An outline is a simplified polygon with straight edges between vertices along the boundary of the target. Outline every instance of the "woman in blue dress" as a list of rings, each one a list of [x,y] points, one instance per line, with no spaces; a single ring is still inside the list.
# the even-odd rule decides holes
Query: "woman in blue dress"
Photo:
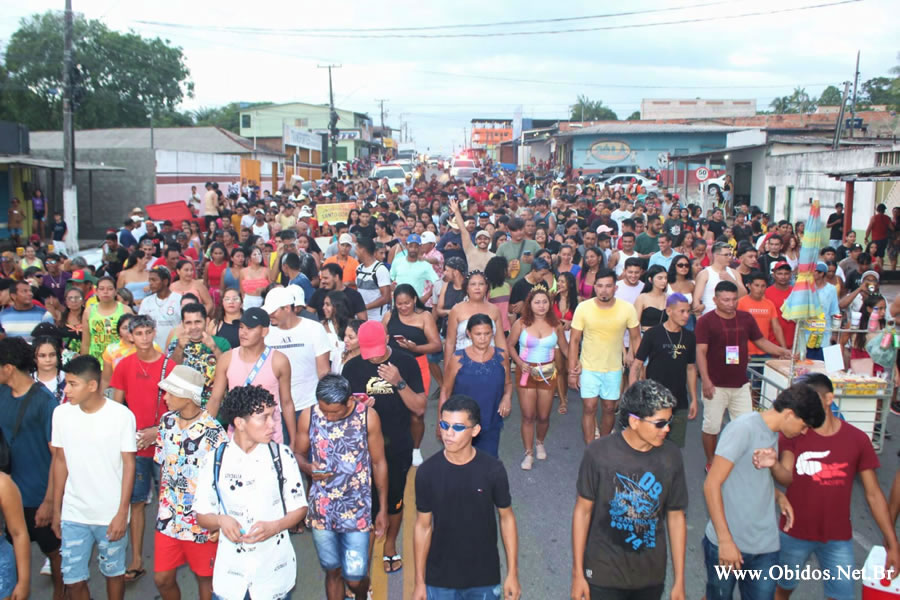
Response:
[[[508,366],[509,362],[506,350],[491,345],[494,336],[493,321],[487,314],[478,313],[469,318],[466,329],[471,345],[454,353],[446,366],[438,410],[451,395],[463,394],[472,398],[478,403],[481,414],[481,431],[472,444],[477,448],[497,457],[503,420],[510,413],[512,386]]]

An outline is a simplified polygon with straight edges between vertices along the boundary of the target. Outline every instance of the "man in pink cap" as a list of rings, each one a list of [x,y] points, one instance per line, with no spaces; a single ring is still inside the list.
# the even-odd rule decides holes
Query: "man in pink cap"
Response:
[[[403,566],[402,557],[397,552],[396,543],[402,518],[403,496],[408,472],[412,463],[413,441],[410,428],[412,414],[425,415],[426,397],[418,364],[415,358],[407,352],[389,347],[385,328],[380,321],[365,321],[358,330],[360,355],[346,362],[341,373],[349,381],[353,394],[365,394],[374,400],[374,408],[380,419],[385,443],[385,455],[388,467],[388,491],[387,498],[388,526],[385,537],[383,562],[385,572],[390,573],[400,570]],[[377,514],[379,509],[377,494],[373,494],[372,514]]]

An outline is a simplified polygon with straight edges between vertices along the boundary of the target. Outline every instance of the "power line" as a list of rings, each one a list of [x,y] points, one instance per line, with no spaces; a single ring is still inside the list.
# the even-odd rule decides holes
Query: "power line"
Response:
[[[604,26],[539,31],[501,31],[482,33],[408,34],[372,34],[358,29],[348,33],[318,33],[306,31],[279,30],[275,31],[263,29],[243,32],[251,34],[298,36],[311,38],[350,39],[441,39],[462,38],[517,37],[537,35],[555,35],[569,33],[579,33],[600,31],[648,28],[671,25],[677,25],[729,20],[758,16],[767,16],[818,9],[861,2],[863,0],[839,0],[831,2],[771,10],[752,11],[733,15],[723,15],[647,23],[624,24]],[[185,24],[150,21],[137,21],[144,24],[181,29],[201,29],[195,24]],[[222,31],[222,29],[206,27],[207,30]]]
[[[301,34],[313,33],[364,32],[383,32],[388,28],[392,31],[427,31],[466,28],[481,28],[501,26],[511,26],[560,22],[593,20],[624,16],[631,16],[655,13],[670,12],[688,9],[709,7],[724,4],[733,3],[733,0],[717,0],[717,1],[697,3],[670,7],[579,16],[493,22],[426,26],[397,27],[333,28],[301,28],[281,29],[273,32],[270,28],[239,26],[218,26],[217,31],[237,33],[263,33],[267,35],[276,35],[292,33]],[[154,21],[138,20],[134,22],[151,25],[176,25]],[[193,25],[178,25],[178,26],[194,29]]]

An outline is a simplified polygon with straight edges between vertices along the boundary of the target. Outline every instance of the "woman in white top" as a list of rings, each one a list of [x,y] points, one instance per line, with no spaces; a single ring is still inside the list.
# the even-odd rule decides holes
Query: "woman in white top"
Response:
[[[730,245],[726,242],[716,242],[712,248],[712,264],[700,272],[697,277],[692,304],[692,310],[702,315],[712,311],[716,308],[713,299],[716,285],[722,280],[734,282],[738,288],[738,298],[747,294],[741,279],[735,271],[728,266],[733,258],[734,252]]]
[[[329,341],[330,347],[329,361],[331,366],[331,372],[337,374],[341,373],[343,366],[343,356],[345,349],[344,339],[347,327],[352,316],[349,301],[344,293],[340,291],[334,290],[328,293],[323,301],[322,310],[324,318],[322,323]]]
[[[33,376],[35,381],[44,384],[60,404],[64,400],[65,375],[60,369],[62,362],[61,346],[56,338],[48,336],[40,336],[34,339],[33,346],[34,356],[37,368]]]

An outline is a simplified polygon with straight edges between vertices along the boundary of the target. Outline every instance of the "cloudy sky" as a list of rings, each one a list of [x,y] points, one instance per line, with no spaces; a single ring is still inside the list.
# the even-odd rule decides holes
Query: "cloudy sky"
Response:
[[[241,3],[204,0],[73,0],[75,10],[119,30],[132,29],[147,37],[162,37],[183,48],[195,87],[195,97],[184,102],[184,109],[221,105],[231,101],[328,102],[327,71],[316,66],[330,63],[343,65],[334,72],[335,103],[342,108],[368,113],[379,123],[379,99],[385,98],[386,124],[398,128],[405,121],[420,151],[446,152],[459,147],[472,118],[510,118],[519,104],[527,118],[565,118],[579,93],[604,101],[623,119],[638,109],[642,98],[756,98],[760,108],[799,85],[816,97],[826,85],[852,79],[856,50],[862,50],[861,80],[886,74],[898,61],[900,25],[896,18],[896,0],[758,0],[754,1],[636,0],[627,3],[562,1],[553,3],[468,1],[325,2],[321,3],[262,0]],[[0,1],[0,42],[6,41],[26,14],[62,8],[63,0]],[[484,26],[475,25],[514,22],[526,23]],[[531,33],[577,29],[561,33]]]

